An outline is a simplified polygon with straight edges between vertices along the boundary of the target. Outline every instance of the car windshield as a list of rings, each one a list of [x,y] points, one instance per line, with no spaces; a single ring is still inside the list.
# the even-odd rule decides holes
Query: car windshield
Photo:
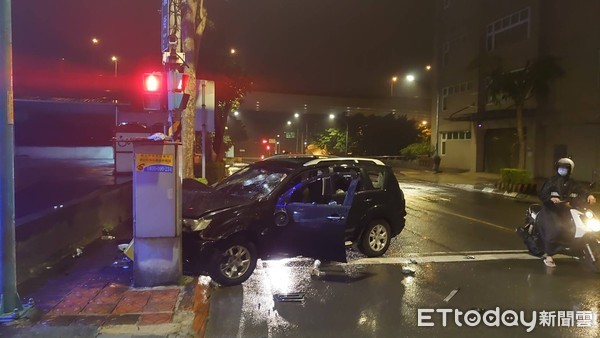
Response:
[[[231,195],[243,197],[250,199],[259,199],[268,195],[285,179],[287,175],[285,172],[275,171],[271,169],[259,168],[245,168],[232,175],[214,187],[219,191]]]

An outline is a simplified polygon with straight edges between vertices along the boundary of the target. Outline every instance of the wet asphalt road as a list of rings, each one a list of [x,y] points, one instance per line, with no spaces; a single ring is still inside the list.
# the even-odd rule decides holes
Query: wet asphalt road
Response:
[[[407,227],[392,243],[387,254],[381,258],[366,259],[351,248],[348,252],[349,263],[324,265],[319,276],[310,275],[313,260],[299,259],[260,262],[253,276],[241,286],[217,289],[213,292],[206,337],[213,337],[522,337],[600,337],[600,328],[587,317],[593,313],[600,314],[600,275],[593,273],[582,263],[567,257],[556,259],[558,266],[555,270],[545,268],[541,261],[526,254],[521,241],[514,233],[514,228],[522,222],[527,202],[475,191],[469,191],[423,182],[400,181],[407,200]],[[479,314],[479,325],[470,328],[461,316],[455,321],[456,311],[468,312],[475,324]],[[274,295],[298,293],[302,301],[276,301]],[[427,327],[419,326],[419,310],[424,311],[451,311],[444,328],[442,312],[422,313],[421,324],[434,324]],[[522,311],[528,324],[519,320],[513,321],[511,311]],[[495,327],[486,327],[482,315],[494,324],[498,316],[504,319]],[[553,317],[554,327],[543,326],[540,320]],[[593,327],[577,327],[590,323]]]

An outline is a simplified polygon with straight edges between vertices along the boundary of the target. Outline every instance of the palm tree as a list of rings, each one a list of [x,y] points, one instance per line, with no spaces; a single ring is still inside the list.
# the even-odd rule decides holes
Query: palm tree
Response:
[[[525,139],[522,114],[525,104],[529,99],[534,98],[539,101],[548,95],[550,88],[550,83],[554,80],[562,76],[564,72],[558,63],[558,59],[552,56],[545,56],[537,59],[527,61],[524,68],[516,70],[507,71],[502,68],[501,62],[497,62],[491,69],[488,76],[487,89],[489,95],[494,103],[499,105],[508,101],[512,101],[516,110],[516,124],[519,146],[519,154],[518,169],[525,169]]]

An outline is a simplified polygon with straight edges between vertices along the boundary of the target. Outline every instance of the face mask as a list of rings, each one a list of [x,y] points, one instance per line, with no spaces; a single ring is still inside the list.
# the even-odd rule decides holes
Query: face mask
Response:
[[[561,168],[563,167],[559,168],[558,169],[558,174],[561,176],[565,176],[567,175],[569,170],[566,168]]]

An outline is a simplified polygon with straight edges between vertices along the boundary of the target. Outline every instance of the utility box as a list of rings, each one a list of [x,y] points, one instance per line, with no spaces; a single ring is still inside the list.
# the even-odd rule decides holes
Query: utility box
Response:
[[[181,159],[182,149],[180,142],[147,141],[133,141],[133,179],[134,251],[134,286],[139,287],[150,287],[164,285],[174,285],[178,284],[182,275],[181,230],[181,195],[182,173]]]
[[[150,134],[150,132],[144,125],[136,123],[128,123],[117,126],[116,129],[114,143],[114,152],[115,156],[114,163],[115,168],[114,169],[115,174],[131,174],[133,165],[133,144],[129,141],[133,139],[147,138]]]

